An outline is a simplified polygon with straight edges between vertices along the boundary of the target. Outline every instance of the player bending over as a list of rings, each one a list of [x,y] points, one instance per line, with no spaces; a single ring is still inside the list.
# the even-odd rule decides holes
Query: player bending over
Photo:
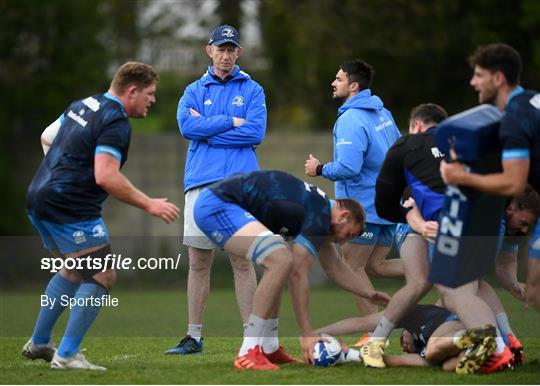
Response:
[[[277,333],[278,317],[281,293],[292,271],[294,272],[289,283],[294,309],[302,331],[301,342],[305,358],[312,361],[313,344],[321,337],[314,336],[309,322],[308,307],[309,286],[307,280],[307,272],[313,257],[318,257],[323,267],[338,284],[358,295],[383,304],[389,300],[388,294],[366,289],[365,283],[359,282],[351,268],[338,256],[333,242],[344,242],[361,234],[364,228],[364,211],[359,203],[351,199],[330,200],[323,191],[284,172],[276,171],[260,171],[237,175],[211,185],[202,191],[195,204],[194,214],[197,225],[211,240],[226,251],[246,258],[264,267],[265,271],[255,292],[252,311],[245,331],[242,345],[233,366],[239,369],[266,370],[278,370],[277,364],[295,361],[279,345]],[[284,237],[293,237],[293,247],[289,248]]]

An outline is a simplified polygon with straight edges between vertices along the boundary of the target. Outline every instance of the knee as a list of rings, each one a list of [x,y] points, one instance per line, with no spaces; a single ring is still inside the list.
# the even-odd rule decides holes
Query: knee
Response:
[[[413,292],[416,297],[421,297],[427,293],[431,288],[432,284],[426,280],[418,280],[408,284],[410,283],[406,284],[411,287],[411,291]]]
[[[274,253],[265,258],[264,263],[265,268],[269,270],[278,270],[288,275],[290,274],[293,268],[293,259],[291,253],[285,248],[284,248],[274,252]]]
[[[198,250],[194,251],[190,249],[189,256],[189,268],[190,272],[201,273],[209,273],[210,271],[213,259],[213,250]]]
[[[117,275],[115,271],[115,270],[110,269],[108,270],[100,273],[93,276],[92,278],[97,282],[104,287],[109,290],[112,289],[115,284],[117,280]]]
[[[243,274],[249,274],[252,272],[254,272],[254,268],[253,263],[242,257],[236,256],[231,255],[230,258],[231,265],[234,272],[238,274],[238,273]]]

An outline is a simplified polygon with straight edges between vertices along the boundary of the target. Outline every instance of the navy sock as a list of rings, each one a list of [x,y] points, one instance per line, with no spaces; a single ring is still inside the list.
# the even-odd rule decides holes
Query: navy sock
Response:
[[[99,313],[101,306],[91,305],[77,305],[72,308],[64,336],[58,348],[58,354],[64,358],[68,358],[74,355],[79,351],[79,347],[86,333]],[[108,295],[108,290],[97,284],[85,282],[80,287],[75,295],[74,299],[82,303],[84,299],[88,299],[91,295],[95,298],[99,298],[104,295]]]
[[[35,326],[32,338],[33,342],[38,345],[42,345],[46,344],[50,341],[52,330],[55,324],[65,307],[61,305],[61,296],[66,294],[69,298],[73,297],[80,285],[72,282],[60,275],[60,273],[56,273],[49,282],[44,294],[47,295],[48,305],[41,307]],[[51,303],[54,299],[54,304],[51,308]]]

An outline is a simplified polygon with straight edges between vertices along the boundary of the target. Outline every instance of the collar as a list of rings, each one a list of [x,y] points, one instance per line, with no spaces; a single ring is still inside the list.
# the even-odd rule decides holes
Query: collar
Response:
[[[113,95],[107,91],[104,95],[107,98],[116,102],[121,106],[122,110],[124,113],[126,112],[125,107],[118,97],[114,95]]]
[[[515,88],[509,96],[506,103],[505,107],[508,106],[509,103],[512,98],[520,94],[525,91],[524,90],[523,87],[519,86]]]

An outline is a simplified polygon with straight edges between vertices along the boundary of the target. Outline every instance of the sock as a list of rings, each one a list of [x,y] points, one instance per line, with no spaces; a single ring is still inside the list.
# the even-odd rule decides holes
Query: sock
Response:
[[[456,347],[458,344],[459,339],[462,337],[466,330],[460,330],[456,332],[453,337],[453,342]]]
[[[516,336],[515,335],[510,326],[507,315],[505,312],[501,312],[496,315],[496,319],[498,327],[500,330],[503,336],[504,337],[509,334]]]
[[[244,339],[238,355],[241,356],[246,355],[249,349],[254,348],[255,346],[260,344],[261,336],[263,335],[265,324],[266,326],[266,320],[259,317],[255,315],[251,314],[248,321],[248,325],[244,332]]]
[[[199,342],[202,336],[202,324],[188,324],[188,326],[187,335],[191,336],[193,338]]]
[[[243,323],[243,332],[244,334],[246,330],[249,324],[250,323]]]
[[[369,341],[372,341],[382,339],[387,339],[390,334],[395,327],[395,326],[396,325],[391,322],[383,315],[380,319],[378,324],[376,328],[369,339]]]
[[[343,356],[343,362],[362,362],[362,361],[359,350],[353,349],[354,348],[349,348],[348,352]]]
[[[70,298],[73,297],[79,287],[79,283],[74,283],[65,278],[58,273],[56,273],[50,280],[46,288],[45,293],[49,300],[49,305],[41,306],[41,307],[35,326],[32,337],[33,342],[37,345],[45,345],[50,342],[52,330],[57,320],[63,311],[65,307],[60,304],[62,295],[66,295]],[[54,300],[54,304],[51,308],[50,303],[50,302]]]
[[[66,330],[57,351],[60,356],[64,358],[68,358],[74,355],[79,351],[79,347],[85,335],[97,316],[100,310],[101,306],[92,305],[82,306],[78,304],[72,307]],[[108,294],[108,290],[97,284],[85,282],[80,286],[73,299],[83,299],[87,300],[91,295],[95,299]],[[76,300],[82,303],[84,300]]]
[[[503,352],[506,346],[506,344],[504,340],[501,335],[501,333],[498,327],[496,327],[496,331],[497,335],[495,338],[495,341],[497,346],[495,350],[495,354],[499,354]]]
[[[262,345],[263,352],[268,353],[273,353],[279,349],[278,328],[278,319],[268,319],[266,322],[263,336],[261,345]]]

